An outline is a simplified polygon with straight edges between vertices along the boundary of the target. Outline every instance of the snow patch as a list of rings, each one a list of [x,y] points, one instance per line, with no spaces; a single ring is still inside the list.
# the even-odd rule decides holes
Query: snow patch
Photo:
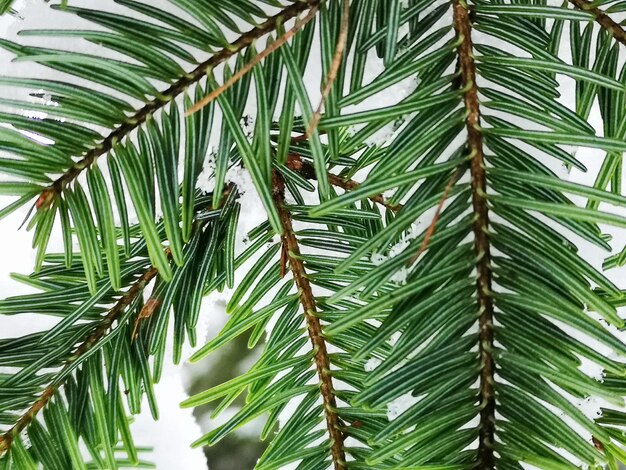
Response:
[[[591,420],[595,420],[601,416],[601,408],[607,404],[604,401],[595,397],[588,397],[584,399],[572,399],[574,403],[582,412],[585,416]]]
[[[389,421],[393,421],[402,414],[413,405],[419,401],[419,398],[414,397],[410,392],[397,398],[388,404],[387,409],[387,416]]]
[[[373,357],[366,362],[364,369],[367,372],[371,372],[379,366],[382,362],[379,358]]]

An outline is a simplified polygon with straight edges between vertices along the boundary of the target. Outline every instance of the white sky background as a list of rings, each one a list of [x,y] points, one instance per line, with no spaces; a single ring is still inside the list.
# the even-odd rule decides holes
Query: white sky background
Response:
[[[148,459],[156,462],[159,469],[183,468],[193,470],[206,469],[206,462],[201,449],[192,450],[189,445],[204,432],[208,431],[207,423],[203,423],[203,430],[196,424],[190,410],[181,410],[178,405],[186,396],[184,384],[188,379],[178,368],[166,361],[163,377],[155,389],[162,418],[155,423],[147,412],[135,418],[137,422],[133,426],[137,445],[155,446],[154,452]],[[6,247],[0,261],[0,298],[29,292],[30,288],[9,279],[10,272],[29,273],[34,265],[34,252],[31,247],[32,235],[24,230],[16,231],[28,211],[26,207],[0,222],[0,246]],[[0,37],[12,39],[19,28],[56,27],[71,28],[73,16],[50,11],[40,0],[20,0],[25,6],[21,13],[27,19],[19,26],[11,16],[0,17]],[[0,337],[14,337],[45,328],[58,320],[40,316],[21,315],[13,317],[0,317]],[[592,185],[604,154],[599,150],[579,149],[576,156],[589,168],[589,174],[573,171],[568,179]],[[223,320],[223,300],[226,294],[218,294],[207,299],[203,308],[204,326],[211,315],[211,335],[215,335]],[[262,207],[251,192],[243,197],[241,218],[249,230],[259,222],[263,213]],[[412,84],[405,82],[368,103],[368,107],[381,106],[391,101],[397,102],[412,88]],[[51,77],[55,74],[33,64],[18,63],[1,72],[13,75],[33,76],[35,68],[37,76]],[[606,254],[581,241],[584,256],[599,269]],[[562,80],[563,101],[573,108],[573,80]],[[626,288],[626,269],[609,271],[607,275],[620,287]],[[607,227],[605,232],[614,234],[613,246],[620,251],[626,242],[624,234]],[[319,81],[319,76],[309,81],[313,103],[317,100]],[[601,132],[601,123],[598,109],[595,105],[590,122]],[[7,65],[13,56],[0,49],[0,64]],[[61,248],[59,237],[52,239],[50,249]],[[569,48],[563,48],[562,58],[569,61]],[[73,0],[74,5],[90,5],[89,1]],[[587,411],[592,413],[597,409],[597,405],[587,404]],[[6,205],[11,199],[0,197],[0,206]],[[154,5],[166,4],[168,0],[157,0]],[[371,69],[367,74],[375,74],[380,71]],[[602,207],[606,210],[615,211],[611,206]],[[199,339],[202,344],[203,333],[199,332]],[[112,1],[102,3],[113,6]],[[563,171],[563,178],[568,175]]]

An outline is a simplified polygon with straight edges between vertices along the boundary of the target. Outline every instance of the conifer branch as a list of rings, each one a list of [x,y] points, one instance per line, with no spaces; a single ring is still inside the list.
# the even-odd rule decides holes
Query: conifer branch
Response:
[[[158,272],[155,267],[149,267],[141,276],[107,313],[89,335],[71,354],[67,359],[65,365],[60,371],[60,375],[63,376],[63,372],[72,366],[74,362],[94,348],[110,329],[114,323],[131,303],[142,293],[147,285],[157,276]],[[56,392],[63,385],[63,381],[54,381],[46,388],[35,402],[17,421],[15,425],[0,437],[0,455],[9,451],[14,438],[27,428],[35,418],[38,413],[48,404]]]
[[[65,366],[59,371],[59,375],[63,377],[66,370],[71,367],[74,362],[92,350],[111,328],[113,324],[124,312],[129,305],[142,294],[148,284],[159,274],[156,267],[152,266],[139,277],[102,319],[85,340],[78,346],[74,350],[66,360]],[[13,439],[29,426],[36,416],[48,403],[57,391],[63,385],[63,381],[53,381],[44,391],[37,400],[18,420],[15,425],[0,437],[0,455],[9,450]],[[160,300],[151,296],[135,318],[131,339],[135,341],[141,323],[151,316],[160,305]],[[221,209],[230,193],[237,190],[235,184],[229,183],[222,193],[222,203],[217,208]],[[170,261],[172,254],[170,248],[164,248],[165,255]],[[196,220],[196,231],[201,223]]]
[[[280,25],[292,19],[307,9],[316,8],[322,0],[303,0],[295,2],[253,29],[245,33],[229,45],[201,64],[193,71],[178,80],[165,91],[138,111],[123,124],[112,132],[98,145],[86,153],[84,157],[76,163],[61,176],[43,190],[37,204],[37,208],[47,208],[55,197],[59,195],[67,185],[76,179],[82,172],[93,164],[97,158],[111,151],[115,145],[144,123],[150,116],[170,103],[190,86],[200,81],[207,73],[253,44],[255,40],[275,30]]]
[[[567,76],[598,94],[605,126],[618,126],[623,87],[614,70],[622,55],[611,39],[592,67],[585,60],[564,63],[560,53],[528,59],[528,18],[552,18],[534,23],[534,32],[544,38],[577,20],[591,22],[584,39],[597,32],[626,46],[626,33],[609,1],[568,0],[564,3],[451,1],[432,9],[432,2],[415,1],[409,14],[401,2],[297,0],[262,2],[280,14],[271,18],[250,0],[248,7],[233,9],[227,1],[204,13],[189,3],[168,21],[147,2],[120,2],[142,15],[75,8],[75,14],[98,25],[96,31],[40,30],[29,34],[80,37],[128,58],[127,62],[0,41],[25,60],[49,63],[82,81],[98,83],[140,102],[130,110],[115,96],[92,94],[68,81],[1,79],[26,90],[39,87],[55,93],[56,119],[40,119],[30,111],[46,110],[43,104],[4,99],[9,108],[25,108],[6,116],[10,127],[0,132],[14,158],[0,159],[0,171],[11,175],[11,182],[0,184],[0,193],[18,197],[0,216],[29,201],[42,211],[32,223],[39,260],[45,255],[57,214],[63,226],[65,254],[55,254],[39,277],[22,279],[45,292],[0,300],[0,314],[43,313],[69,317],[59,330],[0,341],[1,363],[22,372],[5,380],[5,423],[0,435],[0,463],[48,467],[82,465],[84,429],[55,408],[78,405],[69,386],[105,352],[116,334],[126,347],[151,334],[150,323],[172,298],[176,308],[194,307],[180,324],[192,336],[204,292],[224,285],[234,289],[238,270],[246,271],[227,307],[235,313],[221,332],[192,357],[193,362],[249,334],[258,343],[268,321],[279,316],[258,362],[249,371],[186,400],[183,407],[198,407],[219,399],[214,416],[240,395],[246,405],[193,444],[214,445],[251,419],[269,412],[261,437],[271,434],[279,411],[305,393],[257,463],[263,470],[294,464],[313,469],[451,467],[491,470],[504,465],[558,467],[613,465],[624,456],[610,427],[626,426],[621,390],[625,364],[579,342],[580,335],[626,357],[626,344],[606,326],[622,326],[620,288],[587,263],[571,233],[608,250],[599,224],[626,227],[626,217],[597,210],[598,203],[626,207],[612,164],[603,169],[598,185],[573,184],[544,172],[543,163],[585,166],[561,147],[576,144],[620,154],[626,151],[625,139],[594,134],[587,115],[575,116],[557,103],[559,80],[545,80],[533,89],[535,70]],[[237,247],[242,218],[236,192],[216,204],[214,195],[197,197],[197,178],[215,127],[208,108],[180,126],[177,102],[238,56],[240,63],[246,51],[253,54],[222,83],[196,97],[199,104],[210,101],[238,81],[242,92],[225,108],[218,168],[246,167],[269,219],[250,232],[242,254]],[[307,67],[325,56],[321,105],[285,126],[272,121],[277,99],[292,87],[293,107],[308,97],[298,75],[281,84],[285,63],[273,62],[257,88],[257,126],[239,126],[238,110],[251,104],[250,70],[289,39],[326,4],[329,12],[319,18],[323,42],[301,43],[289,68]],[[306,149],[308,135],[376,125],[403,115],[409,125],[389,142],[399,153],[376,147],[367,156],[386,177],[358,177],[363,148],[348,145],[338,161],[324,166],[323,148]],[[350,92],[340,101],[343,107],[366,101],[417,73],[421,85],[400,104],[388,106],[373,99],[371,108],[326,125],[322,112],[338,83],[349,77]],[[172,105],[174,112],[140,142],[147,161],[111,160],[111,175],[92,174],[76,197],[61,201],[102,156],[106,157]],[[96,376],[81,395],[97,407],[98,440],[105,448],[107,468],[115,467],[117,431],[106,423],[108,406]],[[109,384],[116,387],[124,372],[144,374],[126,388],[133,405],[146,394],[154,411],[145,353],[138,362],[123,354]],[[334,188],[301,215],[315,227],[298,235],[298,217],[286,199],[293,182],[293,196],[301,203],[323,176]],[[595,396],[620,409],[605,408],[600,419],[587,418],[567,402],[568,396]],[[144,294],[173,260],[163,253],[163,236],[182,266],[176,281]],[[391,261],[398,243],[426,209],[433,213],[407,253]],[[390,423],[383,411],[408,392],[424,398]],[[213,57],[189,74],[179,68],[208,43]],[[67,271],[72,241],[78,238],[86,275]],[[130,275],[118,249],[123,241],[126,254],[136,252],[134,239],[147,247]],[[585,359],[606,369],[606,381],[590,381],[575,359]],[[106,303],[84,291],[86,279],[93,295],[105,270],[120,293],[105,287]],[[68,301],[82,310],[94,304],[99,313],[77,329]],[[408,214],[399,194],[423,180]],[[365,77],[373,51],[385,60],[380,74]],[[182,186],[176,170],[178,144],[185,139]],[[368,207],[392,218],[358,224],[359,213],[369,219]],[[279,142],[292,144],[283,167],[275,156]],[[314,266],[329,302],[319,298],[309,265]],[[585,40],[573,43],[573,56],[588,55],[590,44]],[[33,437],[26,461],[20,464],[21,438]],[[535,384],[546,382],[566,384],[546,395]],[[70,343],[56,349],[48,340],[64,333]],[[169,90],[144,92],[160,76]],[[413,272],[403,283],[390,284],[403,267]],[[153,219],[157,195],[164,210],[162,224]],[[27,133],[53,140],[44,151]],[[176,358],[185,340],[184,334],[174,336]],[[125,444],[128,461],[136,461],[137,449]],[[105,126],[110,136],[91,133],[93,125]],[[224,35],[239,39],[220,52]],[[285,282],[278,295],[268,302],[268,291]],[[567,195],[594,201],[583,208]],[[487,148],[511,158],[487,158]],[[280,231],[280,247],[267,242]],[[349,50],[356,51],[355,62],[344,60]],[[447,75],[452,60],[456,60],[456,74]],[[205,25],[186,23],[191,14]],[[161,328],[152,346],[168,332]],[[447,42],[450,25],[457,38]],[[141,223],[130,225],[131,211]],[[254,30],[242,34],[239,23]],[[521,116],[528,125],[510,121]],[[48,434],[59,444],[50,448]]]
[[[319,385],[322,396],[327,426],[331,442],[331,451],[333,463],[335,470],[347,470],[346,459],[340,420],[337,411],[337,404],[331,376],[330,363],[326,343],[323,337],[322,328],[320,321],[316,314],[317,310],[316,301],[302,261],[300,257],[301,252],[295,234],[290,213],[285,207],[285,185],[280,173],[273,171],[273,196],[274,202],[279,212],[281,223],[283,228],[282,241],[286,251],[289,264],[299,294],[300,302],[304,310],[308,333],[314,350],[317,373],[320,381]]]
[[[476,285],[479,309],[479,351],[481,364],[480,381],[480,400],[479,469],[495,469],[494,443],[495,427],[495,402],[494,385],[495,365],[492,352],[494,343],[493,320],[494,307],[491,295],[492,277],[490,242],[488,237],[489,213],[486,196],[486,179],[483,140],[480,130],[480,111],[471,33],[472,27],[468,7],[463,0],[455,0],[453,5],[454,15],[454,26],[459,44],[458,53],[466,112],[467,145],[471,159],[470,167],[471,175],[472,203],[475,218],[473,227],[476,256],[477,281]]]
[[[615,21],[601,9],[595,6],[596,2],[591,2],[587,0],[569,0],[574,6],[583,11],[589,12],[595,17],[595,21],[603,28],[607,30],[617,41],[626,46],[626,31],[620,24]]]

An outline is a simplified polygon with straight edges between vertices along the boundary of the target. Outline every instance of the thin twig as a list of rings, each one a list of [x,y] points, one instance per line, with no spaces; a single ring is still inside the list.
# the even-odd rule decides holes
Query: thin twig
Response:
[[[285,276],[287,271],[288,258],[288,255],[287,248],[284,243],[281,244],[280,265],[280,277],[282,280]]]
[[[274,171],[272,176],[273,186],[273,200],[278,210],[283,230],[282,241],[289,260],[289,264],[300,298],[307,324],[307,330],[314,349],[314,354],[320,389],[322,396],[326,421],[331,443],[331,454],[335,470],[347,470],[345,451],[343,440],[342,425],[337,412],[337,404],[331,375],[330,364],[326,343],[323,337],[321,324],[317,314],[316,301],[302,261],[300,249],[293,227],[290,213],[285,206],[285,186],[284,181],[278,172]]]
[[[357,189],[361,184],[351,179],[346,180],[336,175],[329,173],[328,177],[329,181],[332,185],[343,189],[346,191],[351,191]],[[393,212],[398,212],[403,208],[402,204],[393,204],[386,200],[382,194],[378,194],[373,196],[367,197],[372,201],[385,207]]]
[[[305,133],[306,134],[302,134],[295,136],[294,135],[291,139],[291,143],[294,144],[304,142],[308,140],[309,136]],[[318,134],[322,135],[326,133],[326,131],[322,129],[318,129]]]
[[[308,23],[314,18],[318,10],[318,6],[314,6],[309,11],[307,15],[302,20],[297,19],[294,27],[289,30],[270,44],[262,51],[254,57],[231,77],[225,83],[214,90],[201,100],[194,104],[185,114],[187,116],[194,114],[212,102],[246,75],[257,65],[263,60],[271,54],[276,51],[286,43],[294,36]]]
[[[436,210],[435,214],[425,234],[424,239],[415,255],[408,260],[408,265],[413,265],[427,249],[431,239],[435,232],[437,223],[440,217],[444,205],[454,184],[458,181],[464,170],[464,168],[458,170],[453,174],[445,188]]]
[[[301,159],[299,155],[294,154],[290,154],[287,161],[286,166],[292,170],[297,172],[306,179],[315,180],[317,179],[314,167],[309,163]],[[344,179],[341,177],[328,172],[327,174],[328,180],[333,186],[338,187],[346,191],[351,191],[357,189],[361,184],[351,179]],[[382,194],[367,197],[372,201],[385,207],[393,212],[399,212],[403,206],[402,204],[393,204],[386,200]]]
[[[93,329],[85,341],[79,345],[67,359],[65,366],[61,369],[60,374],[67,370],[75,361],[88,352],[101,340],[124,311],[145,289],[148,284],[157,276],[158,270],[152,266],[144,272],[141,276],[117,302],[102,319],[94,330]],[[64,381],[50,383],[37,400],[18,420],[14,426],[0,437],[0,454],[8,451],[15,436],[21,433],[33,420],[37,414],[50,400]],[[135,339],[141,322],[151,316],[160,304],[160,300],[156,298],[150,298],[136,317],[131,339]],[[230,193],[236,190],[236,186],[231,182],[222,192],[224,202]],[[167,247],[164,251],[166,256],[171,260],[171,249]],[[201,226],[200,222],[196,220],[196,227]]]
[[[333,85],[336,79],[344,57],[348,36],[350,16],[350,0],[343,0],[343,11],[339,35],[329,71],[327,75],[320,102],[309,123],[305,135],[310,136],[312,132],[316,129],[321,117],[324,106],[332,90]]]

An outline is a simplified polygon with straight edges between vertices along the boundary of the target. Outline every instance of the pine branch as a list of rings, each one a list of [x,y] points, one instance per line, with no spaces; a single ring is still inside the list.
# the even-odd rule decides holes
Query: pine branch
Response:
[[[83,342],[74,351],[68,358],[65,365],[59,373],[63,376],[63,372],[70,368],[75,361],[89,352],[101,340],[124,311],[143,291],[148,284],[157,276],[158,272],[156,268],[150,267],[117,302]],[[64,380],[58,382],[54,381],[46,388],[37,400],[18,420],[15,425],[0,437],[0,454],[9,451],[14,438],[27,428],[37,415],[49,402],[56,392],[63,385]]]
[[[290,154],[286,163],[287,167],[294,171],[298,172],[302,176],[311,180],[317,180],[313,165],[303,160],[297,154]],[[356,189],[361,185],[357,182],[350,179],[344,179],[338,176],[328,172],[328,179],[330,184],[346,191],[351,191]],[[393,204],[386,200],[382,194],[378,194],[367,198],[372,201],[385,207],[393,212],[397,212],[401,210],[403,206],[400,204]]]
[[[137,299],[143,292],[148,284],[158,275],[158,269],[154,266],[150,266],[132,285],[99,322],[82,343],[78,345],[65,361],[65,365],[60,370],[57,375],[61,380],[55,379],[49,384],[36,401],[17,421],[15,425],[0,437],[0,455],[10,450],[14,438],[27,428],[32,422],[36,416],[49,402],[57,391],[65,382],[66,373],[78,359],[89,353],[112,328],[114,322],[118,320],[131,303]],[[160,305],[158,300],[150,297],[140,312],[136,314],[131,338],[135,341],[141,323],[151,316]],[[229,183],[222,193],[222,201],[216,209],[223,209],[228,199],[228,196],[237,191],[235,184]],[[206,223],[197,218],[193,230],[198,231]],[[167,259],[172,261],[172,253],[170,248],[166,248],[164,252]]]
[[[50,467],[38,454],[47,441],[36,437],[40,422],[52,435],[47,416],[64,390],[70,413],[77,407],[65,378],[79,366],[94,374],[91,359],[115,335],[128,348],[137,334],[158,346],[167,329],[154,330],[171,292],[174,312],[181,312],[180,330],[193,335],[202,293],[223,286],[234,287],[236,269],[262,251],[227,305],[232,317],[219,335],[194,355],[194,362],[251,330],[251,345],[261,340],[266,324],[277,320],[259,360],[248,372],[185,401],[183,406],[198,406],[221,399],[216,415],[242,394],[246,404],[223,424],[196,441],[193,446],[212,445],[255,417],[270,412],[261,437],[269,437],[286,405],[293,411],[257,464],[260,470],[296,463],[312,469],[450,467],[484,469],[528,464],[544,468],[614,465],[623,453],[609,425],[616,425],[610,410],[595,422],[583,416],[553,384],[577,396],[596,396],[619,407],[623,404],[624,363],[604,356],[578,339],[576,331],[626,357],[626,346],[590,310],[620,329],[625,321],[617,313],[619,288],[583,260],[559,225],[600,247],[609,248],[597,224],[606,222],[625,228],[626,218],[596,210],[601,201],[626,206],[619,191],[568,183],[546,171],[548,158],[585,168],[560,147],[574,142],[615,153],[626,151],[623,139],[615,135],[623,89],[616,77],[620,52],[607,33],[626,46],[625,30],[607,15],[607,2],[572,0],[558,7],[540,2],[486,2],[454,0],[433,8],[428,0],[415,1],[407,10],[398,2],[355,2],[335,0],[332,11],[352,14],[332,56],[339,17],[320,15],[321,51],[332,72],[321,78],[323,104],[334,81],[349,83],[349,91],[336,99],[340,108],[365,101],[407,77],[420,75],[420,86],[399,104],[319,120],[321,108],[309,110],[315,135],[326,131],[353,136],[337,169],[324,164],[324,149],[317,138],[308,154],[288,145],[307,143],[307,121],[292,119],[295,105],[310,107],[302,72],[314,61],[313,28],[307,28],[260,69],[244,52],[268,57],[272,49],[256,51],[254,41],[218,50],[225,43],[173,20],[171,41],[141,45],[149,53],[138,77],[164,76],[169,86],[183,76],[179,67],[162,74],[158,57],[180,39],[218,51],[198,72],[194,95],[180,85],[164,98],[145,83],[129,93],[149,109],[130,125],[123,117],[138,111],[103,95],[116,111],[102,118],[109,132],[110,163],[122,166],[113,185],[121,195],[120,213],[126,215],[122,175],[143,220],[119,231],[111,211],[97,211],[110,201],[105,180],[91,166],[88,199],[76,178],[108,149],[99,147],[92,159],[68,170],[66,183],[34,185],[51,183],[46,176],[66,171],[68,154],[86,158],[103,136],[79,133],[36,152],[13,131],[23,163],[0,163],[24,180],[3,190],[20,197],[39,195],[37,225],[41,260],[58,210],[70,243],[74,221],[88,278],[79,272],[66,279],[61,254],[49,259],[60,274],[36,276],[29,281],[56,291],[0,301],[0,312],[65,314],[74,310],[66,286],[82,285],[84,276],[95,292],[100,274],[113,265],[103,258],[95,264],[101,241],[114,254],[121,234],[130,254],[131,238],[145,241],[149,258],[124,273],[124,293],[106,292],[84,326],[68,324],[66,339],[39,341],[34,360],[60,349],[43,367],[57,372],[11,397],[16,424],[0,438],[0,450],[17,454],[22,430],[34,435],[32,455]],[[169,169],[177,167],[182,121],[174,94],[185,94],[184,108],[214,97],[199,84],[215,56],[238,54],[237,68],[213,96],[238,81],[235,92],[219,96],[224,122],[216,187],[223,188],[226,170],[241,158],[269,215],[272,231],[265,222],[251,233],[249,247],[235,257],[240,207],[232,196],[218,221],[212,207],[198,220],[194,215],[207,198],[196,194],[197,171],[209,143],[213,106],[185,121],[185,175],[182,194],[184,237],[179,236],[180,181]],[[129,295],[149,264],[163,272],[175,261],[183,268],[171,271],[179,281],[160,284],[141,310],[131,298],[114,319],[109,306]],[[608,138],[595,135],[584,112],[574,113],[558,102],[556,73],[577,80],[577,106],[586,111],[598,95]],[[370,149],[371,173],[360,182],[348,178],[359,169],[361,147],[372,131],[402,115],[407,121],[388,146]],[[594,67],[587,61],[593,42],[594,23],[573,38],[573,64],[561,61],[555,49],[568,22],[592,21],[601,24]],[[173,106],[139,149],[118,141],[136,128],[152,125],[149,116],[169,102]],[[293,0],[271,27],[282,32],[287,9],[299,22],[314,15],[322,0]],[[67,125],[15,118],[19,130],[64,137]],[[17,344],[12,340],[0,344],[7,363],[23,369],[28,360],[19,356],[38,336]],[[252,135],[240,127],[241,112],[250,104],[251,79],[256,83],[257,114]],[[312,191],[321,176],[340,194],[307,206],[304,191]],[[388,420],[387,406],[408,392],[423,398],[393,420]],[[138,43],[153,30],[138,23],[138,34],[110,32],[84,37],[108,37],[116,48],[131,36]],[[381,74],[364,85],[364,72],[373,48],[386,64]],[[137,412],[141,396],[155,381],[148,375],[129,390],[131,414]],[[594,381],[578,368],[583,357],[608,371],[604,381]],[[72,109],[71,89],[58,114],[90,113],[91,94]],[[240,37],[262,36],[255,15],[242,10],[240,19],[254,29]],[[428,210],[435,213],[418,239],[406,237]],[[162,225],[153,220],[157,194],[170,210]],[[382,196],[394,190],[411,201],[404,207]],[[284,119],[275,127],[271,118],[282,95]],[[568,195],[586,196],[598,204],[581,208]],[[45,150],[58,166],[33,164]],[[538,132],[508,121],[522,115]],[[163,257],[163,227],[174,256]],[[396,285],[395,273],[407,267],[406,283]],[[89,442],[89,430],[80,425],[75,436]],[[341,60],[350,50],[355,59],[345,71]],[[61,191],[72,218],[54,200]],[[313,293],[317,286],[332,294],[323,301]],[[36,48],[25,48],[18,56],[32,60]],[[379,205],[398,214],[381,220]],[[298,205],[286,204],[286,183]],[[381,362],[373,371],[363,365],[371,358]],[[286,168],[273,156],[286,150]],[[477,31],[492,39],[473,44]],[[471,184],[458,182],[469,167]],[[267,242],[280,231],[282,246]],[[344,444],[347,435],[360,444],[351,448]],[[66,52],[68,62],[88,59]],[[593,440],[585,439],[572,423],[586,430]],[[150,356],[138,354],[145,372]],[[107,66],[91,56],[95,71]],[[225,26],[236,37],[242,34],[233,24]],[[98,19],[93,9],[75,11]],[[446,75],[456,58],[457,74]],[[196,231],[206,220],[213,230]],[[524,48],[532,57],[509,53]],[[308,229],[295,234],[299,219]],[[168,166],[158,157],[167,148]],[[451,28],[457,37],[443,44]],[[278,82],[287,68],[288,83]],[[290,268],[294,281],[282,279]],[[226,6],[217,21],[231,14]],[[524,151],[526,143],[541,153]],[[272,263],[281,247],[279,266]],[[119,265],[110,276],[121,278]],[[269,303],[267,293],[280,289]],[[575,333],[560,329],[565,322]],[[305,135],[293,136],[294,126]]]
[[[492,276],[490,246],[488,235],[489,219],[486,191],[486,183],[485,162],[482,136],[480,132],[480,114],[476,73],[471,32],[472,28],[468,6],[461,0],[454,0],[454,27],[459,41],[458,54],[466,111],[467,144],[471,159],[471,172],[472,204],[475,215],[473,229],[475,240],[477,279],[477,292],[479,308],[479,351],[481,363],[480,382],[480,398],[481,402],[479,448],[479,465],[483,468],[495,468],[494,444],[495,424],[495,406],[494,383],[495,366],[492,353],[494,341],[493,326],[493,316],[494,308],[491,294]]]
[[[316,8],[321,0],[305,0],[295,2],[253,29],[245,33],[229,45],[198,66],[195,70],[180,79],[157,97],[137,112],[123,124],[108,135],[102,142],[92,149],[79,161],[45,189],[37,202],[37,208],[46,208],[51,204],[53,199],[61,193],[66,186],[77,178],[82,172],[93,164],[97,158],[111,151],[115,145],[144,123],[150,116],[170,103],[190,86],[200,81],[207,73],[253,44],[255,40],[273,31],[280,25],[295,17],[308,8]]]
[[[60,372],[59,376],[77,360],[89,352],[106,334],[125,309],[141,294],[147,285],[158,273],[155,267],[150,267],[119,300],[91,333],[71,354],[66,361],[66,365]],[[290,256],[289,253],[295,253],[297,258],[300,252],[291,223],[290,215],[284,208],[284,182],[276,175],[275,187],[282,187],[279,198],[276,202],[281,211],[281,219],[285,228],[285,254],[289,259],[298,288],[303,292],[302,304],[307,312],[316,312],[315,302],[310,284],[306,278],[301,261]],[[316,362],[322,383],[326,410],[336,409],[336,403],[329,371],[329,361],[324,340],[321,334],[321,326],[318,319],[311,315],[307,315],[307,321],[312,342],[319,352],[316,356]],[[37,400],[18,420],[15,425],[0,437],[0,454],[9,451],[14,437],[27,428],[37,415],[49,402],[59,388],[63,385],[63,381],[50,383]],[[337,412],[327,412],[328,426],[334,441],[341,444],[333,444],[333,454],[337,469],[344,469],[340,462],[345,462],[345,455]],[[291,169],[310,179],[315,179],[315,173],[312,165],[301,160],[299,156],[291,155],[288,164]],[[343,179],[329,172],[329,178],[331,183],[347,191],[355,189],[360,185],[356,181]],[[397,212],[402,206],[392,205],[385,201],[381,194],[369,199]],[[142,319],[143,309],[136,319],[133,338]],[[231,183],[223,192],[223,197],[227,197],[234,187]],[[167,258],[171,257],[170,249],[166,249]]]
[[[603,28],[607,30],[617,41],[626,46],[626,31],[620,24],[616,22],[600,8],[595,7],[596,2],[591,2],[587,0],[568,0],[579,9],[593,14],[597,23]]]
[[[293,276],[296,285],[299,293],[300,302],[304,310],[309,336],[314,349],[317,373],[320,381],[319,385],[323,400],[328,431],[331,439],[331,453],[335,470],[343,470],[347,469],[341,426],[337,412],[337,404],[331,376],[330,363],[326,343],[323,337],[321,323],[316,314],[317,310],[316,301],[301,258],[299,245],[294,232],[290,213],[285,207],[285,185],[280,173],[273,171],[273,198],[279,213],[283,229],[282,240]]]

